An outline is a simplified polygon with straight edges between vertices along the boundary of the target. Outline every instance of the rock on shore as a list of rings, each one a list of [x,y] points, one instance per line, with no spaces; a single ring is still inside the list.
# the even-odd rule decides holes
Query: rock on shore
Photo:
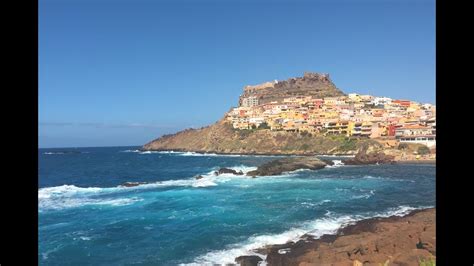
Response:
[[[241,171],[237,171],[233,169],[225,168],[220,168],[219,170],[214,172],[215,175],[218,176],[216,175],[226,174],[243,175],[243,172]]]
[[[239,264],[241,266],[257,266],[260,261],[263,261],[263,259],[258,256],[252,255],[250,256],[240,256],[235,259],[235,262]]]
[[[324,168],[327,164],[321,160],[315,157],[295,157],[291,158],[286,158],[274,160],[264,164],[258,167],[257,170],[249,171],[246,176],[269,176],[282,174],[284,172],[288,172],[303,169],[315,170]]]
[[[147,182],[126,182],[121,185],[119,186],[126,187],[133,187],[141,185],[147,184]]]
[[[359,151],[355,156],[354,158],[343,160],[344,164],[349,165],[356,165],[377,164],[381,164],[394,163],[394,156],[385,154],[382,150],[376,150],[370,151],[369,152],[368,147],[364,147],[359,150]]]

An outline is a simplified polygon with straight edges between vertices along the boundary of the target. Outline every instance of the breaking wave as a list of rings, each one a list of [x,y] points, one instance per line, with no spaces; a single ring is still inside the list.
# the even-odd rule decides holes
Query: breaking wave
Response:
[[[372,179],[379,180],[392,181],[405,182],[409,182],[413,183],[416,181],[409,179],[403,179],[391,178],[376,176],[372,176],[368,175],[363,177],[365,179]]]
[[[85,154],[90,152],[87,151],[59,151],[55,152],[43,152],[44,155],[55,155],[72,154]]]
[[[365,194],[351,196],[351,199],[367,199],[373,196],[374,194],[375,196],[375,192],[374,190],[370,190],[369,193],[363,193]]]
[[[119,152],[125,152],[128,153],[126,152],[138,153],[141,151],[139,150],[124,150]]]
[[[150,151],[130,150],[120,151],[122,152],[135,152],[141,154],[166,154],[179,156],[198,157],[285,157],[285,155],[263,155],[241,154],[223,154],[211,153],[191,152],[169,151]]]
[[[239,166],[229,168],[238,171],[242,171],[244,175],[224,174],[217,176],[214,174],[215,170],[202,175],[202,178],[198,179],[194,178],[161,181],[157,182],[142,184],[130,187],[122,186],[100,188],[102,187],[79,187],[72,185],[65,185],[52,187],[40,188],[38,192],[39,210],[53,210],[78,207],[89,205],[101,205],[120,206],[129,205],[142,200],[139,198],[109,198],[116,194],[122,192],[144,189],[149,189],[167,187],[194,187],[199,188],[216,186],[220,183],[224,183],[235,178],[252,178],[245,175],[248,171],[255,170],[257,167]]]
[[[331,161],[335,164],[331,165],[327,165],[326,168],[336,168],[346,165],[340,160],[333,160]]]

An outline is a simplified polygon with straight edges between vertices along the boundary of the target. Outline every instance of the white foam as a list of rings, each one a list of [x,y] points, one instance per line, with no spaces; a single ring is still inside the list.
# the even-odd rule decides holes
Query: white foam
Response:
[[[119,152],[127,152],[138,153],[142,151],[139,150],[124,150]]]
[[[178,156],[205,157],[281,157],[285,157],[285,155],[264,155],[242,154],[227,154],[207,153],[195,152],[187,151],[189,152],[171,151],[138,151],[140,155],[141,154],[152,154],[156,153],[161,154],[172,154]]]
[[[331,165],[328,165],[325,167],[330,168],[336,168],[346,165],[340,160],[333,160],[331,161],[335,164]]]
[[[309,208],[312,207],[316,206],[320,206],[326,203],[331,202],[331,200],[322,200],[322,201],[314,203],[310,202],[302,202],[301,205],[306,206]]]
[[[290,229],[280,234],[262,235],[250,237],[245,241],[237,244],[229,245],[226,249],[213,251],[207,253],[199,256],[191,263],[181,265],[194,265],[233,264],[236,257],[244,255],[256,255],[265,260],[266,256],[262,254],[258,254],[253,250],[269,245],[284,244],[290,241],[296,241],[306,234],[311,235],[316,238],[318,238],[325,234],[335,234],[339,229],[351,224],[353,224],[360,220],[376,217],[403,216],[416,209],[422,209],[428,207],[420,207],[416,208],[408,206],[400,206],[395,208],[391,208],[384,212],[372,214],[360,215],[346,215],[334,216],[331,212],[327,212],[324,218],[317,219],[313,221],[304,222],[301,226]],[[284,252],[291,252],[288,249]]]
[[[359,195],[351,196],[351,199],[367,199],[373,196],[374,194],[375,196],[375,192],[374,190],[370,190],[369,193],[365,193],[361,195]]]
[[[373,176],[368,175],[363,177],[365,179],[370,179],[383,180],[390,181],[405,182],[409,182],[414,183],[415,181],[416,180],[404,179],[388,178],[385,177]]]
[[[135,197],[131,198],[121,198],[93,199],[89,198],[52,198],[41,200],[39,202],[39,210],[56,210],[86,206],[95,205],[123,206],[133,204],[138,201],[142,201],[143,199]]]
[[[73,185],[64,185],[60,186],[43,188],[38,189],[38,199],[46,199],[59,196],[65,197],[63,196],[73,196],[80,193],[96,193],[103,190],[102,188],[92,187],[85,188],[77,187]]]
[[[100,199],[92,198],[95,196],[108,196],[112,197],[114,193],[126,191],[167,187],[192,187],[199,188],[216,186],[220,183],[224,183],[236,178],[245,179],[252,178],[245,175],[248,171],[254,170],[257,168],[241,165],[229,168],[238,171],[242,171],[244,175],[222,174],[217,177],[214,173],[217,168],[205,174],[199,180],[193,177],[187,179],[169,180],[143,184],[131,187],[122,186],[102,188],[98,187],[79,187],[72,185],[65,185],[52,187],[40,188],[38,192],[39,208],[43,210],[48,209],[59,209],[76,207],[88,205],[101,205],[122,206],[135,203],[138,200],[131,200],[127,198],[111,199],[113,198]]]
[[[195,180],[197,181],[192,184],[193,187],[203,187],[216,186],[218,185],[214,182],[210,180],[206,180],[203,178],[204,179]]]

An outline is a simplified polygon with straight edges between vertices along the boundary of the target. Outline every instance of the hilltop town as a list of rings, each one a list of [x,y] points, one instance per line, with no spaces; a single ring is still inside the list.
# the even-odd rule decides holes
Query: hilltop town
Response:
[[[436,107],[431,104],[424,104],[408,100],[379,97],[368,95],[361,95],[354,93],[333,97],[295,96],[273,101],[261,101],[267,92],[261,93],[266,88],[273,88],[278,81],[252,86],[245,86],[244,92],[239,101],[239,107],[233,108],[226,115],[226,120],[232,123],[233,128],[243,130],[264,128],[274,131],[301,132],[326,135],[342,135],[350,137],[362,137],[376,139],[383,138],[388,139],[392,138],[400,142],[424,144],[430,148],[436,147]],[[322,74],[305,73],[305,76],[311,75],[327,80],[328,74]]]
[[[394,99],[354,93],[345,94],[333,84],[328,74],[304,73],[303,77],[290,78],[284,81],[273,81],[251,86],[245,86],[238,102],[238,106],[230,109],[219,122],[213,125],[198,129],[188,129],[172,135],[163,136],[145,145],[142,149],[151,150],[171,150],[205,152],[259,154],[354,154],[363,146],[369,145],[379,149],[385,149],[386,153],[394,155],[399,160],[419,159],[420,155],[425,159],[434,159],[436,143],[436,106],[403,99]]]

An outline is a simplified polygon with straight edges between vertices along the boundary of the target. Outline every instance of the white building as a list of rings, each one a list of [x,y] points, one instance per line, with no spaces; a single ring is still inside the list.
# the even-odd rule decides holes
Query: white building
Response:
[[[250,96],[250,97],[243,98],[242,101],[242,106],[247,107],[251,107],[256,106],[260,103],[259,102],[258,98],[254,96]]]
[[[436,136],[434,135],[425,135],[421,136],[408,136],[400,137],[399,139],[400,143],[413,143],[426,145],[427,147],[431,148],[436,146]]]
[[[390,104],[392,101],[392,99],[387,97],[376,97],[372,99],[371,103],[375,105],[381,105]]]

